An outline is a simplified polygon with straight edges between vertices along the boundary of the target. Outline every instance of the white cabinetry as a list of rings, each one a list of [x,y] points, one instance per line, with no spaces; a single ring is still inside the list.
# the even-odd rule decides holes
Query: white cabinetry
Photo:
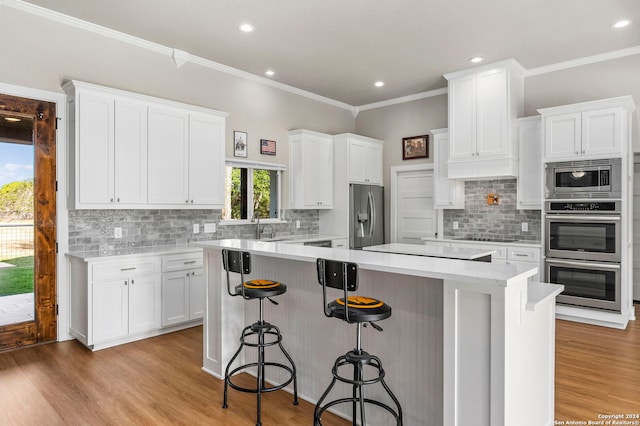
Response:
[[[621,157],[629,141],[628,128],[628,114],[634,108],[629,96],[542,109],[538,110],[542,115],[544,132],[544,159],[553,161]]]
[[[89,257],[69,255],[70,307],[70,318],[69,333],[93,351],[197,325],[204,312],[204,282],[201,251],[190,251],[176,252],[172,250],[174,254],[163,256],[153,254],[141,255],[126,255],[110,257]],[[187,309],[184,321],[176,322],[172,327],[164,327],[164,307],[175,300],[166,301],[166,297],[176,297],[172,294],[163,294],[166,280],[171,281],[172,274],[179,274],[184,277],[188,269],[189,275],[185,280],[187,284]]]
[[[329,210],[319,210],[319,233],[329,235],[349,235],[349,228],[350,216],[349,209],[350,203],[349,196],[351,184],[360,184],[382,186],[383,167],[382,158],[384,141],[350,133],[346,133],[333,136],[333,166],[334,170],[333,185],[333,208]]]
[[[474,179],[517,175],[517,148],[512,128],[514,119],[523,113],[523,68],[513,59],[444,75],[448,82],[450,152],[448,178]]]
[[[63,89],[69,94],[70,122],[70,176],[69,207],[79,209],[170,208],[221,208],[224,197],[224,138],[226,113],[71,80]]]
[[[518,140],[519,160],[519,165],[517,187],[517,208],[525,210],[542,210],[542,189],[544,177],[543,174],[541,116],[533,116],[516,120]]]
[[[132,257],[117,261],[90,263],[75,259],[70,260],[71,304],[70,333],[89,347],[100,346],[106,347],[124,340],[136,340],[136,336],[160,328],[161,288],[160,257]]]
[[[164,256],[162,260],[163,275],[162,280],[162,327],[174,325],[202,318],[204,314],[205,284],[202,254],[182,254],[176,255]]]
[[[434,208],[439,209],[464,209],[465,203],[464,181],[452,179],[448,179],[449,140],[449,135],[447,129],[436,129],[431,131],[433,135],[434,159]]]
[[[382,185],[382,141],[372,140],[355,135],[339,135],[335,138],[347,137],[348,141],[349,175],[349,183],[355,183]]]
[[[302,129],[289,132],[290,186],[289,207],[293,209],[331,209],[333,205],[333,141],[330,135]]]
[[[148,204],[171,205],[182,209],[185,205],[202,207],[209,206],[222,206],[224,199],[224,119],[217,117],[190,113],[181,109],[158,106],[149,109],[149,139],[148,143],[149,183]]]
[[[87,86],[82,83],[73,82],[64,88],[71,95],[69,103],[73,123],[71,127],[70,170],[76,184],[70,191],[70,204],[76,208],[130,208],[146,203],[146,170],[147,107],[144,103]]]

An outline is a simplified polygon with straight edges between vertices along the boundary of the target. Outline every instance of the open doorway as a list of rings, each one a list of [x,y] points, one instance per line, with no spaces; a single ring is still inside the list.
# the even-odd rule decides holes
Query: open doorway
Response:
[[[35,320],[34,299],[34,205],[33,201],[34,177],[34,154],[33,133],[34,123],[31,117],[5,113],[0,113],[0,326]]]
[[[56,336],[56,171],[56,124],[55,103],[0,94],[0,304],[0,309],[5,311],[0,316],[0,350],[55,340]]]

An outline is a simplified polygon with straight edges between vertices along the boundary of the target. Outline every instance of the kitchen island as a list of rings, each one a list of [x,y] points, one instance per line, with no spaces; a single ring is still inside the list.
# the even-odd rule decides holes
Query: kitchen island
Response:
[[[411,244],[391,243],[365,247],[361,250],[379,252],[431,257],[491,262],[491,255],[495,254],[496,250],[437,246]]]
[[[287,284],[287,292],[277,298],[279,306],[265,304],[265,319],[279,326],[283,334],[283,343],[297,364],[299,396],[315,403],[331,379],[331,368],[336,357],[352,349],[355,344],[355,327],[323,315],[322,288],[317,282],[315,261],[319,257],[357,263],[360,268],[360,294],[381,298],[393,308],[392,317],[380,323],[383,333],[367,327],[363,335],[363,349],[382,358],[388,383],[402,404],[405,425],[553,425],[554,415],[555,298],[563,286],[534,283],[528,279],[536,273],[536,268],[508,265],[362,251],[301,246],[246,240],[219,240],[193,244],[203,248],[207,288],[204,338],[203,369],[220,379],[237,345],[242,328],[258,319],[258,303],[228,296],[221,254],[222,248],[239,249],[252,253],[252,277],[277,279]],[[389,424],[384,414],[373,408],[366,418],[371,425]],[[267,371],[267,378],[277,383],[284,379],[278,371]],[[378,389],[372,386],[367,395],[372,398],[383,397]],[[273,362],[282,362],[277,351],[270,351]],[[340,407],[339,415],[349,417],[349,407]],[[248,352],[245,361],[255,361]]]

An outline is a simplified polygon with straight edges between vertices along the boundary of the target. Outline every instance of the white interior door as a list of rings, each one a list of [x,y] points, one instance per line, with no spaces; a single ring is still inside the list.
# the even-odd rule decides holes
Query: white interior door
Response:
[[[398,168],[395,174],[395,182],[392,186],[391,200],[394,205],[392,209],[395,213],[392,218],[392,242],[416,244],[423,244],[422,237],[433,237],[437,231],[437,212],[434,208],[434,191],[433,168],[415,170]]]

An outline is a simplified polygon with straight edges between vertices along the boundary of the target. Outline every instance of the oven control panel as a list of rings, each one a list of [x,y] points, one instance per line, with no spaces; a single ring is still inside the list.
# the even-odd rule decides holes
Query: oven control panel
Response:
[[[618,201],[613,201],[609,202],[546,202],[546,212],[599,212],[614,213],[620,211],[620,206]]]

